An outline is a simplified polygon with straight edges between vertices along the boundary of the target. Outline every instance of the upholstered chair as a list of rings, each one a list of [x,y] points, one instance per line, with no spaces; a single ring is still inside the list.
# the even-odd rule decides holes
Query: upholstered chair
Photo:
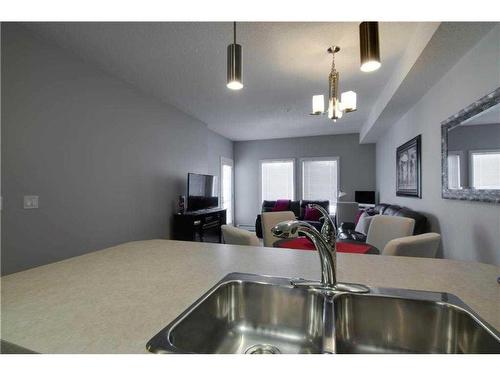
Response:
[[[280,222],[290,220],[296,220],[294,212],[290,211],[279,211],[275,212],[265,212],[261,214],[262,220],[262,227],[264,246],[267,247],[272,247],[273,245],[279,238],[274,237],[271,230],[274,226]]]
[[[437,233],[426,233],[418,235],[403,237],[389,241],[382,251],[382,255],[408,256],[415,257],[422,257],[433,258],[435,257],[440,244],[441,236]]]
[[[224,241],[227,244],[239,245],[256,246],[260,246],[259,240],[255,234],[249,231],[232,226],[228,225],[222,225],[221,228]]]
[[[376,247],[380,251],[382,252],[388,242],[394,239],[404,237],[411,236],[414,230],[415,220],[410,218],[395,216],[375,215],[371,221],[367,234],[366,243]]]

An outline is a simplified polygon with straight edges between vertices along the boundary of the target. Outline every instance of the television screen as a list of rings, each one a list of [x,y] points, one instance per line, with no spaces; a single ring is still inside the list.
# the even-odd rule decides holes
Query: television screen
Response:
[[[188,187],[187,210],[190,211],[195,211],[218,207],[218,196],[217,177],[215,176],[190,173],[188,175]]]
[[[375,191],[355,191],[355,202],[363,204],[375,204]]]

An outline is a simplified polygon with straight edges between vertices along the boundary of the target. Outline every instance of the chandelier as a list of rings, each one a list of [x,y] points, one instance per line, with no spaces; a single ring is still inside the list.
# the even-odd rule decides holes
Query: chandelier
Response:
[[[335,67],[335,53],[340,52],[340,47],[336,46],[328,47],[328,53],[332,53],[332,62],[331,69],[328,80],[329,81],[328,104],[328,108],[325,113],[324,99],[324,95],[314,95],[312,101],[313,109],[311,115],[321,115],[326,114],[329,118],[335,122],[338,119],[342,118],[343,114],[352,112],[356,110],[356,101],[357,97],[354,91],[343,92],[339,98],[339,73]]]

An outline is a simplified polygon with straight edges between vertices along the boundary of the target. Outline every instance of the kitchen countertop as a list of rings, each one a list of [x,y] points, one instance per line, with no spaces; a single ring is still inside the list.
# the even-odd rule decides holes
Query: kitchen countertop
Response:
[[[34,351],[45,353],[146,353],[145,343],[229,272],[244,272],[278,276],[320,279],[319,257],[315,252],[295,250],[161,240],[151,240],[128,243],[13,274],[1,277],[1,334],[3,339]],[[500,286],[496,280],[500,273],[500,267],[478,263],[449,260],[338,253],[338,280],[362,283],[372,286],[427,290],[454,293],[496,329],[500,331]]]

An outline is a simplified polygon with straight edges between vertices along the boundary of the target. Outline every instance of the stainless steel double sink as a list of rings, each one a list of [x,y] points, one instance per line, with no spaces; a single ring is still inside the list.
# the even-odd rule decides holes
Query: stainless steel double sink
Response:
[[[290,279],[237,273],[232,273],[225,277],[178,317],[148,342],[147,349],[155,353],[237,353],[244,354],[331,353],[500,353],[500,337],[498,332],[482,320],[456,296],[450,294],[396,289],[371,288],[368,294],[355,294],[340,292],[328,292],[312,289],[295,288],[290,285]]]

